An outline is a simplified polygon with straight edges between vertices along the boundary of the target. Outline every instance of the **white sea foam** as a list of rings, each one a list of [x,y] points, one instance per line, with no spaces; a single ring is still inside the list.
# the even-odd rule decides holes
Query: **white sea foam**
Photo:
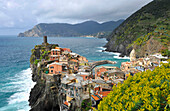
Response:
[[[107,53],[109,55],[114,55],[114,53],[112,52],[104,51],[104,53]]]
[[[130,58],[126,56],[122,57],[117,56],[113,56],[114,58],[119,59],[130,59]]]
[[[122,57],[118,57],[122,54],[117,52],[111,52],[105,51],[102,53],[107,53],[109,55],[113,55],[113,58],[120,59],[130,59],[130,58],[126,56]],[[96,47],[103,50],[98,50],[95,52],[101,52],[107,48],[101,47]]]
[[[115,57],[114,55],[113,58],[120,59],[130,59],[130,58],[126,56],[122,57],[120,57],[121,53],[114,53]]]
[[[0,109],[1,110],[3,111],[10,110],[8,111],[12,110],[23,111],[28,111],[30,108],[28,104],[29,94],[31,90],[31,88],[36,84],[33,82],[32,81],[31,68],[27,68],[29,69],[24,70],[17,74],[12,78],[10,78],[12,81],[6,84],[5,85],[3,89],[6,89],[6,91],[11,92],[12,92],[13,90],[14,94],[8,98],[8,105],[1,108]]]
[[[101,52],[107,48],[101,47],[96,47],[100,50],[96,50],[96,52]]]
[[[96,52],[102,52],[102,50],[96,50]]]
[[[103,50],[107,49],[104,47],[96,47]]]

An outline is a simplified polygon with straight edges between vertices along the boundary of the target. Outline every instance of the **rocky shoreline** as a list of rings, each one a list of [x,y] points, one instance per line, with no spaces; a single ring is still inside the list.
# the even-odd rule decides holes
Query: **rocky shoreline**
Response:
[[[52,78],[41,79],[43,78],[43,74],[41,73],[40,68],[36,67],[38,66],[34,64],[29,65],[31,66],[32,72],[32,80],[37,83],[36,84],[32,89],[30,93],[29,102],[29,104],[31,107],[30,111],[58,111],[60,110],[60,106],[61,106],[60,100],[62,100],[62,97],[59,92],[60,81],[60,77],[59,76],[55,76],[56,79],[55,79],[58,84],[54,84],[54,82],[50,82],[48,81]],[[51,87],[53,84],[56,88],[52,90],[51,88],[50,90],[50,85]],[[36,53],[35,56],[36,57],[37,57]]]

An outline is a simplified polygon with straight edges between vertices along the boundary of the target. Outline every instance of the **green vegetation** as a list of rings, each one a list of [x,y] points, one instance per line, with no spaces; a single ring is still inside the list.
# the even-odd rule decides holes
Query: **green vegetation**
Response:
[[[130,45],[126,48],[128,48],[132,46],[138,46],[142,47],[142,46],[146,45],[147,41],[151,38],[153,38],[153,39],[158,41],[165,47],[161,49],[160,52],[165,56],[170,56],[170,51],[168,51],[168,46],[170,46],[170,26],[169,22],[165,21],[164,22],[160,22],[163,24],[156,26],[154,27],[156,27],[154,31],[147,34],[138,38],[134,41],[133,42],[132,44],[128,44]]]
[[[44,59],[45,60],[49,60],[49,55],[51,51],[46,49],[48,48],[47,47],[43,45],[36,45],[34,49],[31,50],[32,54],[30,58],[30,63],[33,64],[33,62],[36,66],[38,63],[38,62],[42,61]],[[50,47],[54,48],[59,46],[56,44],[54,44],[50,46]],[[40,53],[40,55],[37,55],[37,53]]]
[[[133,14],[127,19],[117,28],[116,28],[108,38],[109,41],[107,45],[113,50],[117,51],[116,47],[122,44],[124,45],[126,49],[125,51],[127,51],[135,45],[142,46],[137,48],[139,49],[146,44],[145,43],[151,39],[149,38],[155,37],[156,39],[157,40],[167,48],[168,43],[169,45],[169,41],[170,19],[170,4],[169,0],[155,0],[143,7],[135,13]],[[121,50],[118,50],[119,51],[121,52]]]
[[[41,61],[40,59],[36,59],[34,62],[35,65],[39,64],[37,63]]]
[[[81,111],[89,111],[91,108],[91,100],[90,99],[86,99],[82,101],[81,107]]]
[[[133,77],[131,76],[126,80],[125,80],[123,84],[118,84],[118,87],[114,86],[112,91],[108,95],[108,96],[103,99],[98,106],[98,110],[101,111],[118,111],[116,110],[122,111],[126,111],[124,110],[131,111],[138,111],[136,110],[145,111],[164,111],[162,110],[168,111],[170,108],[170,63],[166,63],[168,64],[162,64],[162,66],[160,67],[155,68],[155,70],[153,71],[148,70],[148,71],[140,73],[135,74]]]

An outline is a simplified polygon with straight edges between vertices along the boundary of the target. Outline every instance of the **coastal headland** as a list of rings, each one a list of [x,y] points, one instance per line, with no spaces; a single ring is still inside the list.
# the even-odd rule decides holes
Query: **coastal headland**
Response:
[[[108,95],[112,89],[112,87],[117,85],[127,79],[130,75],[132,76],[139,72],[147,71],[148,69],[153,70],[157,66],[159,66],[161,60],[164,59],[164,60],[169,58],[164,57],[159,54],[155,55],[151,55],[147,57],[143,58],[136,58],[136,54],[134,48],[130,54],[130,62],[124,62],[121,64],[121,68],[116,67],[112,66],[98,66],[104,64],[116,64],[116,62],[107,60],[97,61],[91,63],[84,57],[71,51],[71,49],[67,48],[62,48],[57,44],[49,44],[47,41],[47,36],[44,36],[44,42],[40,45],[36,45],[34,49],[31,50],[32,54],[30,60],[32,72],[32,79],[36,84],[30,93],[29,104],[31,107],[31,111],[58,111],[63,110],[65,111],[70,110],[72,111],[96,108],[102,99]]]

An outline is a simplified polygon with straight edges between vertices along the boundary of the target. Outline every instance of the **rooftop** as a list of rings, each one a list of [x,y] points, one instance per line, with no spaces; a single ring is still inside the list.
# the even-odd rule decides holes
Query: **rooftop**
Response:
[[[47,65],[48,68],[50,65],[55,65],[53,64],[59,65],[63,65],[57,62],[53,62],[53,63]]]
[[[98,94],[102,95],[102,97],[106,97],[110,92],[111,91],[103,91]]]
[[[97,101],[101,99],[99,97],[95,95],[91,95],[92,98]]]
[[[51,49],[51,51],[60,51],[60,49]]]

